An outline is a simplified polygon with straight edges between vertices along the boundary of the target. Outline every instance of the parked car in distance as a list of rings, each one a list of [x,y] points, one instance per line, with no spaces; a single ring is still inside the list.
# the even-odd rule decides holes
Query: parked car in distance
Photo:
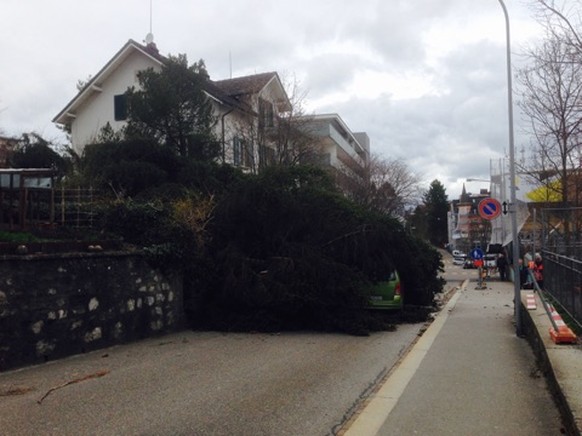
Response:
[[[466,258],[466,254],[459,250],[454,250],[452,251],[453,259],[453,264],[458,265],[464,265]]]
[[[466,257],[453,257],[453,264],[458,265],[464,265],[466,259],[464,258]]]
[[[403,305],[402,287],[399,275],[397,271],[393,271],[388,274],[386,281],[380,281],[373,285],[370,291],[369,306],[372,309],[402,309]]]

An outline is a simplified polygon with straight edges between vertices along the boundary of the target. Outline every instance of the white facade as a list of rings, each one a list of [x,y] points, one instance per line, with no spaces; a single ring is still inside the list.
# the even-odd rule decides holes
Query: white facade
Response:
[[[268,133],[274,133],[279,115],[292,109],[288,97],[277,73],[270,72],[218,81],[207,80],[205,91],[212,105],[216,122],[214,133],[222,145],[221,158],[222,162],[234,165],[248,172],[258,172],[261,167],[274,162],[276,158],[276,145],[269,141]],[[139,86],[138,73],[149,68],[160,71],[167,59],[161,56],[153,43],[143,46],[130,39],[52,121],[69,127],[73,149],[81,156],[85,146],[96,141],[103,128],[108,124],[117,132],[126,124],[124,120],[115,120],[115,98],[124,94],[130,86]],[[336,169],[339,177],[364,177],[370,158],[369,136],[363,132],[352,132],[337,113],[303,117],[301,124],[307,133],[315,138],[318,162]]]
[[[81,155],[84,147],[98,139],[100,132],[108,123],[114,131],[118,131],[125,125],[125,121],[115,119],[115,97],[123,95],[129,87],[139,86],[137,75],[140,71],[151,68],[159,72],[166,59],[159,54],[154,44],[143,46],[130,39],[122,48],[91,80],[63,110],[52,121],[69,127],[73,149]],[[267,102],[273,117],[277,117],[280,111],[289,110],[290,104],[284,89],[276,73],[264,73],[216,82],[209,81],[206,93],[212,105],[217,122],[215,126],[215,135],[222,143],[222,158],[224,162],[240,166],[249,171],[256,170],[256,165],[259,161],[259,152],[248,132],[257,132],[261,112],[260,102]]]
[[[271,144],[267,144],[264,138],[265,130],[274,127],[281,113],[290,110],[290,103],[277,73],[264,73],[214,82],[215,86],[222,89],[224,93],[237,100],[237,106],[214,101],[215,116],[220,120],[220,131],[216,133],[222,140],[224,149],[223,162],[237,166],[248,172],[258,172],[262,160],[267,158],[266,153],[272,155],[275,151]]]
[[[162,63],[160,59],[145,50],[144,47],[130,40],[116,55],[79,93],[52,121],[57,123],[70,126],[71,139],[73,148],[77,153],[81,154],[85,145],[95,141],[102,128],[109,123],[114,130],[120,129],[126,122],[122,121],[116,121],[114,115],[114,96],[124,94],[129,87],[138,85],[137,73],[148,68],[161,69]]]
[[[321,163],[332,167],[345,174],[356,174],[361,176],[369,163],[370,155],[369,136],[364,132],[353,133],[348,127],[338,114],[323,114],[305,117],[306,122],[304,124],[307,133],[319,138],[319,144],[321,147]]]

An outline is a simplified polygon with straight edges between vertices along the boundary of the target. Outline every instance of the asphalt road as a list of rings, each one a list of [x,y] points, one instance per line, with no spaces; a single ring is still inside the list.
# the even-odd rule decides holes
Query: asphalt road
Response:
[[[128,345],[114,347],[46,364],[0,374],[0,434],[5,435],[170,435],[332,435],[360,408],[363,398],[367,397],[415,340],[423,324],[403,324],[394,332],[375,333],[368,337],[358,337],[340,334],[296,333],[272,334],[225,334],[213,332],[184,332]],[[459,285],[468,273],[460,268],[450,268],[447,262],[447,289]]]
[[[474,281],[478,279],[478,274],[476,269],[464,269],[461,265],[457,265],[453,264],[453,259],[451,255],[445,251],[441,250],[443,257],[443,261],[445,268],[445,272],[444,277],[447,281],[447,286],[460,286],[461,283],[466,280],[472,280]]]
[[[0,374],[0,434],[5,435],[135,435],[330,435],[355,409],[358,402],[397,361],[401,354],[416,337],[421,324],[400,325],[397,331],[377,333],[365,338],[338,334],[297,333],[293,334],[233,334],[186,332],[124,346],[115,347],[46,364]]]

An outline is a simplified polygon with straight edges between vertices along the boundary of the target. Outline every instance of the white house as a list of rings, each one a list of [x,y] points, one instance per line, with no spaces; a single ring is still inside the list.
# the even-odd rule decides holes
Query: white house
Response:
[[[120,129],[124,124],[121,106],[123,102],[122,96],[129,87],[138,85],[137,75],[139,71],[151,68],[159,71],[164,62],[164,58],[159,54],[153,45],[146,47],[130,39],[113,57],[78,93],[52,121],[67,127],[70,131],[73,149],[80,155],[86,145],[96,140],[102,128],[109,122],[114,131]]]
[[[267,161],[272,153],[265,144],[260,148],[248,139],[249,135],[242,133],[242,129],[259,133],[262,128],[272,126],[280,112],[290,111],[290,103],[277,72],[271,72],[218,81],[207,80],[205,91],[212,104],[216,120],[215,133],[222,143],[222,161],[242,167],[250,171],[257,169],[262,161]],[[138,72],[150,68],[159,71],[168,59],[160,54],[153,41],[144,46],[130,39],[54,118],[53,122],[67,127],[70,132],[73,149],[80,155],[86,145],[95,141],[103,128],[109,123],[114,130],[120,130],[125,124],[126,111],[124,94],[130,86],[139,86],[137,76]]]
[[[260,168],[273,162],[276,157],[276,145],[269,141],[269,129],[274,129],[280,116],[292,110],[291,104],[277,72],[263,73],[217,81],[207,80],[204,90],[212,105],[216,121],[215,134],[222,144],[221,160],[250,172],[258,172]],[[130,86],[139,87],[138,73],[149,68],[159,72],[168,59],[161,55],[152,39],[146,46],[130,39],[54,118],[53,122],[66,127],[70,132],[73,149],[80,155],[86,145],[95,142],[104,127],[108,124],[116,131],[125,126],[126,112],[125,93]],[[335,169],[341,184],[341,177],[365,176],[365,169],[369,163],[370,153],[369,138],[365,132],[353,133],[338,114],[305,116],[301,124],[308,134],[316,138],[319,163]]]
[[[350,177],[365,177],[365,171],[369,164],[370,158],[370,147],[368,135],[364,132],[352,132],[339,115],[333,113],[331,114],[326,114],[307,116],[302,124],[303,128],[311,135],[317,138],[320,146],[318,160],[323,166],[331,167],[337,170],[338,175]]]
[[[282,114],[291,110],[291,104],[277,72],[269,72],[218,81],[210,81],[211,88],[206,91],[211,93],[214,99],[223,98],[215,103],[215,113],[221,121],[219,130],[223,145],[223,161],[241,167],[247,171],[256,172],[261,167],[272,163],[276,152],[274,144],[270,144],[265,133],[276,126],[277,120]]]

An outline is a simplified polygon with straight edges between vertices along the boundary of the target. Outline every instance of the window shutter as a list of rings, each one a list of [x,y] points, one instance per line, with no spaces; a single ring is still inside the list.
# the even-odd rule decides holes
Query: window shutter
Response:
[[[127,119],[127,96],[124,94],[114,95],[114,117],[115,121],[122,121]]]

